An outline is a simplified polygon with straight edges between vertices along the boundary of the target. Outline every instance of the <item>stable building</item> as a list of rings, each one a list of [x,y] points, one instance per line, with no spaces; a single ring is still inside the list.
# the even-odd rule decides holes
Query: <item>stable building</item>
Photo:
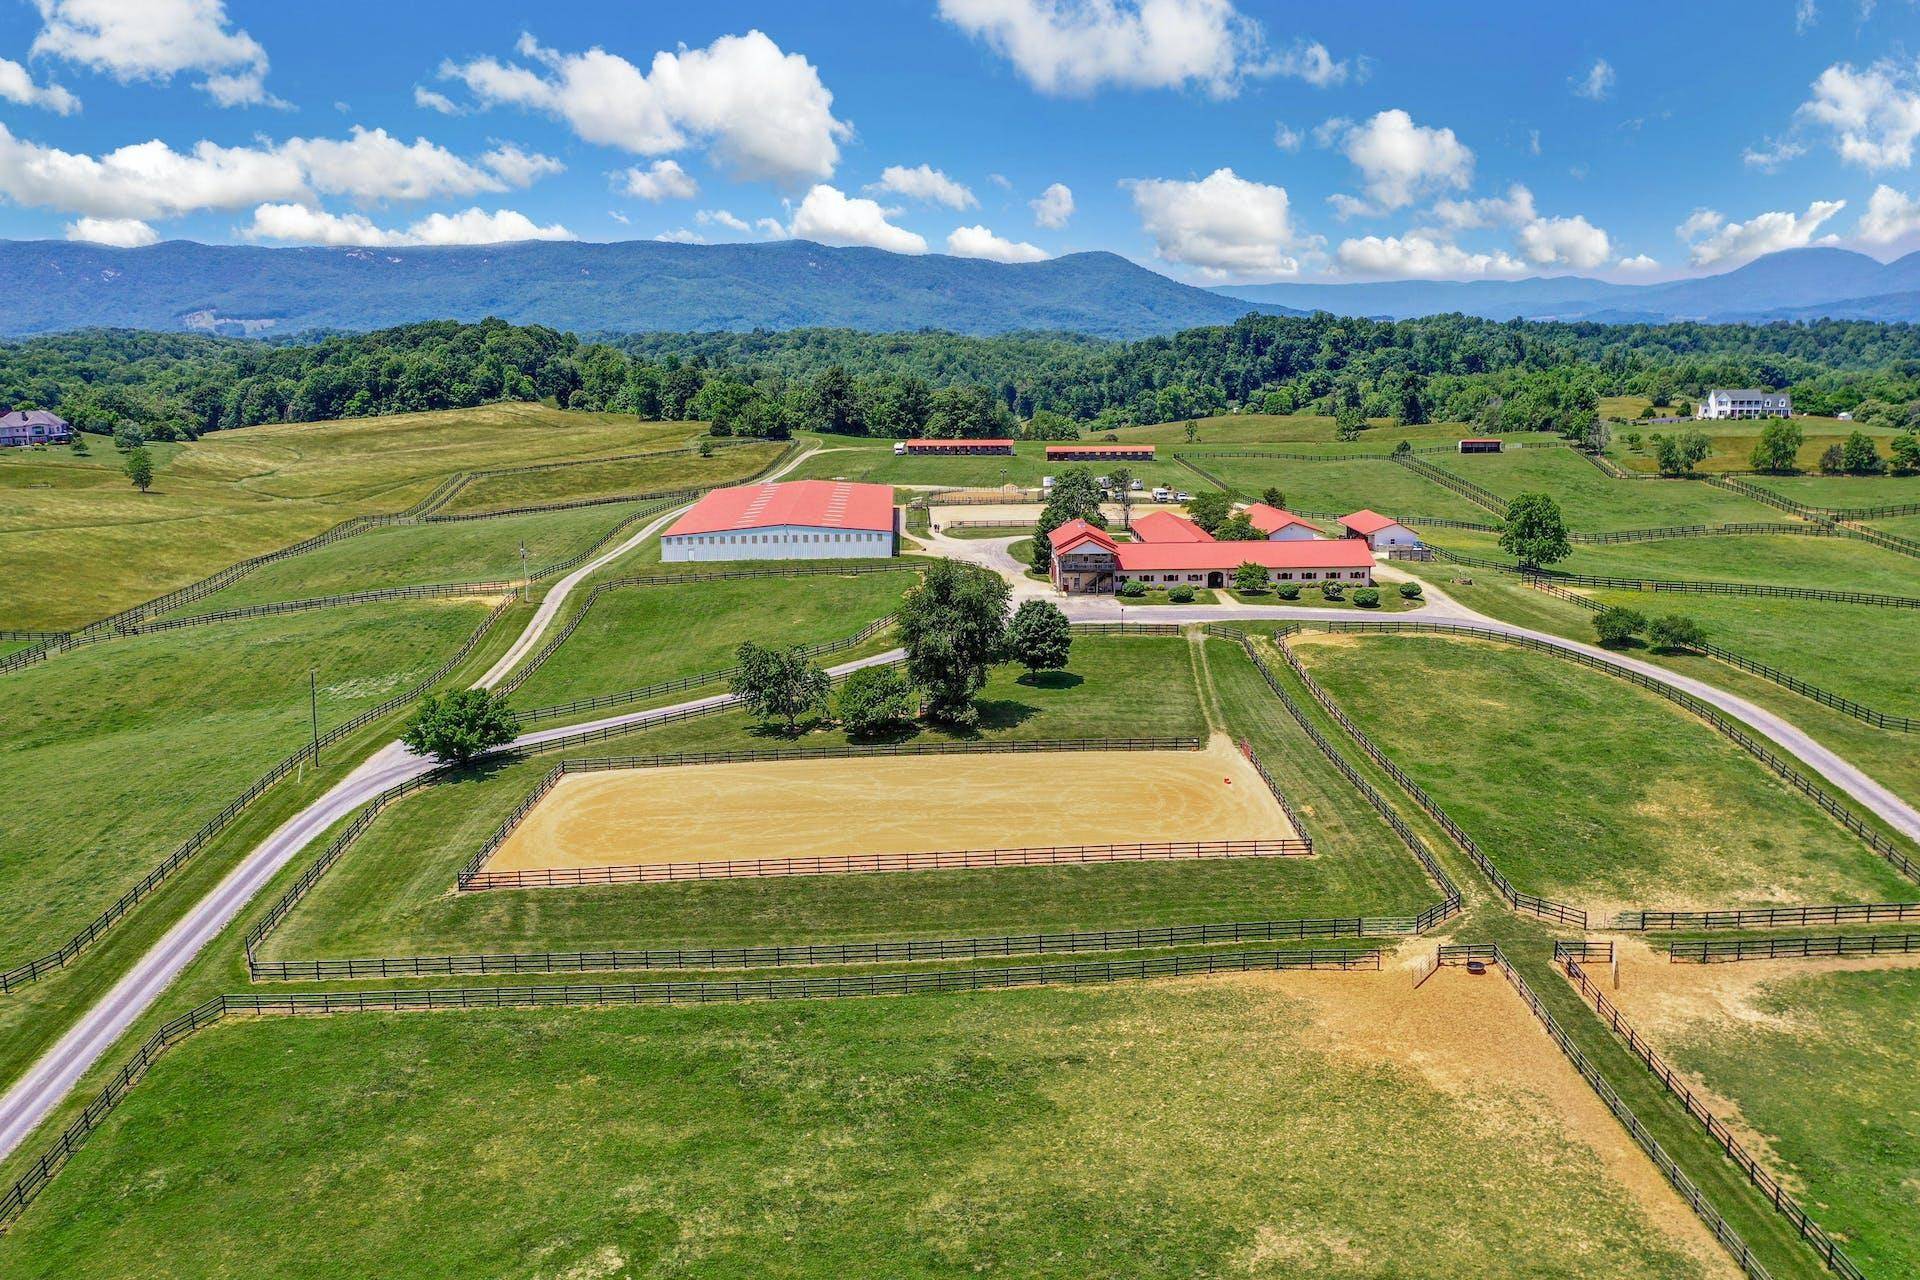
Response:
[[[823,480],[722,487],[706,494],[662,535],[662,560],[670,563],[750,560],[888,558],[898,553],[898,518],[890,486]]]
[[[1155,457],[1155,446],[1148,444],[1089,444],[1069,443],[1045,445],[1045,457],[1048,462],[1090,462],[1101,463],[1121,461],[1153,461]]]
[[[1270,541],[1296,541],[1325,536],[1323,530],[1292,513],[1265,503],[1254,503],[1245,509],[1250,522]]]
[[[1482,438],[1463,438],[1458,443],[1458,453],[1463,454],[1495,454],[1503,452],[1503,442],[1498,438],[1484,437]]]
[[[1172,512],[1156,511],[1133,519],[1129,527],[1135,541],[1157,543],[1193,543],[1214,541],[1213,536],[1190,519]]]
[[[894,444],[893,451],[896,456],[1012,456],[1015,452],[1015,441],[1011,439],[993,438],[974,439],[920,439],[899,441]]]
[[[1270,583],[1338,581],[1348,586],[1372,585],[1373,555],[1365,543],[1357,539],[1318,539],[1278,541],[1117,542],[1104,531],[1080,519],[1058,527],[1049,536],[1052,552],[1052,584],[1070,594],[1111,593],[1123,582],[1135,580],[1159,589],[1185,584],[1199,589],[1230,586],[1240,565],[1251,563],[1266,568]]]
[[[1386,551],[1398,548],[1409,548],[1423,545],[1415,532],[1391,518],[1372,511],[1364,509],[1340,518],[1339,522],[1345,539],[1362,541],[1373,550]]]

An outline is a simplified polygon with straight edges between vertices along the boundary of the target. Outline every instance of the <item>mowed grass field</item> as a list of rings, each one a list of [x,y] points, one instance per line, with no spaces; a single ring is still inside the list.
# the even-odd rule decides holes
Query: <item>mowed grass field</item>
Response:
[[[1253,497],[1270,487],[1279,487],[1289,510],[1343,515],[1363,508],[1403,516],[1419,515],[1491,523],[1497,518],[1490,511],[1394,462],[1379,458],[1305,462],[1268,458],[1195,457],[1196,462]]]
[[[15,964],[62,944],[263,772],[310,737],[308,671],[316,672],[321,731],[409,687],[449,657],[489,610],[486,602],[462,600],[342,608],[159,633],[89,646],[0,679],[0,768],[11,783],[0,797],[6,856],[0,858],[0,963]]]
[[[1643,981],[1630,972],[1617,998],[1635,1024],[1676,1067],[1706,1086],[1720,1114],[1761,1139],[1759,1155],[1869,1276],[1920,1275],[1920,1200],[1913,1185],[1920,1152],[1920,1040],[1905,1033],[1920,1002],[1920,967],[1901,960],[1774,962],[1703,966],[1666,964],[1663,959],[1649,962]]]
[[[1678,434],[1697,429],[1707,436],[1713,451],[1697,468],[1704,473],[1748,471],[1752,450],[1767,423],[1757,420],[1689,420],[1677,423],[1657,423],[1632,426],[1615,425],[1613,443],[1608,452],[1621,467],[1657,474],[1655,447],[1650,438],[1653,433]],[[1804,441],[1797,455],[1797,466],[1804,471],[1814,471],[1824,450],[1858,429],[1875,438],[1884,457],[1893,430],[1830,418],[1796,416],[1792,422],[1804,432]],[[1622,437],[1630,431],[1637,431],[1644,437],[1639,450],[1629,449]],[[1613,415],[1609,398],[1602,401],[1601,416]],[[1620,401],[1644,404],[1646,399],[1622,397]]]
[[[1570,557],[1552,564],[1551,572],[1646,579],[1754,583],[1920,597],[1920,560],[1848,538],[1758,534],[1754,535],[1678,538],[1615,544],[1574,544]],[[1499,548],[1497,535],[1442,529],[1433,531],[1428,540],[1452,551],[1507,561],[1512,559]],[[1685,611],[1698,597],[1690,593],[1648,595],[1649,607]]]
[[[1369,428],[1357,442],[1338,441],[1333,417],[1322,415],[1232,414],[1194,419],[1199,433],[1190,447],[1186,438],[1186,419],[1119,428],[1114,432],[1121,441],[1198,448],[1268,444],[1311,445],[1330,453],[1388,453],[1403,438],[1418,446],[1448,442],[1475,433],[1470,424],[1442,423],[1402,427],[1389,418],[1370,419]]]
[[[1164,455],[1151,462],[1049,462],[1043,453],[1048,442],[1020,441],[1012,455],[896,457],[890,441],[824,436],[817,439],[824,451],[796,468],[787,479],[836,479],[887,484],[903,489],[953,486],[995,488],[1010,485],[1037,489],[1046,475],[1057,475],[1072,467],[1083,467],[1098,475],[1123,466],[1149,488],[1165,485],[1194,492],[1205,485],[1200,478]],[[1095,439],[1078,443],[1102,443]]]
[[[785,878],[451,894],[454,873],[551,766],[554,756],[519,761],[408,797],[383,816],[266,944],[266,959],[510,951],[734,945],[928,936],[949,937],[1280,918],[1413,914],[1440,896],[1388,829],[1352,792],[1290,721],[1239,650],[1210,644],[1211,694],[1226,708],[1224,728],[1252,740],[1308,822],[1317,857]],[[1082,639],[1075,641],[1074,667],[1081,684],[1021,685],[1009,670],[997,675],[986,701],[1032,708],[1032,719],[1003,731],[1005,736],[1203,734],[1207,731],[1184,640]],[[768,744],[738,716],[695,721],[579,750],[584,756]],[[1036,789],[1048,785],[1038,757],[1008,757],[1009,768],[1033,770]],[[813,746],[843,745],[843,734],[810,734]],[[1131,694],[1157,683],[1163,692]]]
[[[822,642],[848,636],[874,620],[897,609],[906,591],[919,580],[916,572],[905,570],[860,575],[728,580],[680,585],[641,585],[610,590],[599,596],[578,627],[513,696],[517,707],[539,707],[718,670],[734,664],[736,647],[747,641],[775,647]],[[844,659],[836,654],[822,660],[830,664]]]
[[[1795,476],[1758,475],[1749,478],[1752,483],[1794,501],[1811,507],[1842,510],[1920,503],[1920,476],[1881,476],[1877,477],[1805,475]]]
[[[1784,513],[1756,500],[1695,480],[1624,480],[1610,477],[1570,448],[1525,448],[1492,455],[1470,455],[1429,461],[1510,501],[1524,492],[1548,492],[1559,505],[1570,529],[1592,532],[1677,525],[1775,521],[1786,518]]]
[[[388,587],[440,583],[511,581],[521,576],[520,545],[525,544],[529,572],[591,548],[634,513],[658,502],[608,504],[519,515],[379,527],[261,567],[218,592],[182,606],[175,613],[189,615],[272,601],[308,598]]]
[[[1725,739],[1655,694],[1571,663],[1489,642],[1432,637],[1335,637],[1311,634],[1293,642],[1301,659],[1362,728],[1466,829],[1517,887],[1602,911],[1643,907],[1672,909],[1920,899],[1920,888]]]
[[[14,1277],[414,1276],[1167,1277],[1600,1276],[1673,1280],[1735,1274],[1504,985],[1445,972],[1414,994],[1403,973],[1256,975],[1091,988],[733,1006],[335,1017],[238,1023],[209,1030],[161,1060],[0,1245],[0,1267]]]
[[[296,542],[353,515],[401,510],[425,495],[442,477],[464,469],[597,456],[680,445],[703,424],[642,422],[622,415],[565,413],[530,404],[503,404],[469,409],[334,422],[254,427],[215,433],[195,443],[154,447],[158,473],[151,493],[139,494],[122,474],[123,456],[96,437],[90,457],[77,459],[67,450],[7,450],[0,460],[0,556],[9,566],[9,589],[0,600],[0,626],[31,629],[73,628],[199,578],[241,559]]]
[[[550,466],[478,477],[459,490],[440,512],[447,514],[495,511],[555,501],[657,492],[738,482],[776,460],[786,448],[783,444],[769,442],[718,448],[711,457],[676,451],[656,456]]]

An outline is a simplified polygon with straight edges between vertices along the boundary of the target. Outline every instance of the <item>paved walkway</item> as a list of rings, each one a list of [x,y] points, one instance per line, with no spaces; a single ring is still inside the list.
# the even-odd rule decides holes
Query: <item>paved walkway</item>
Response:
[[[0,1157],[12,1152],[62,1100],[84,1074],[164,991],[200,950],[226,927],[277,872],[335,823],[380,792],[433,766],[395,742],[382,748],[311,805],[277,829],[183,917],[0,1099]],[[1427,605],[1415,612],[1391,615],[1396,620],[1449,622],[1495,636],[1524,637],[1598,658],[1696,696],[1761,732],[1849,796],[1909,837],[1920,841],[1920,812],[1788,721],[1742,698],[1651,663],[1479,615],[1429,584]],[[1012,582],[1015,599],[1052,598],[1075,620],[1185,623],[1246,620],[1355,621],[1353,610],[1243,604],[1135,607],[1130,613],[1113,597],[1061,599],[1047,585],[1031,580],[1005,550],[1012,539],[959,539],[931,535],[919,538],[931,552],[991,568]],[[524,656],[537,644],[567,597],[588,574],[637,546],[673,513],[669,513],[557,583],[508,654]],[[515,745],[534,746],[587,728],[638,727],[689,708],[711,706],[728,695],[710,697],[522,735]],[[899,649],[832,667],[837,672],[894,661]],[[476,683],[489,686],[505,675],[511,664],[506,657]],[[812,455],[802,453],[775,474],[784,474]],[[1400,574],[1383,566],[1382,579]]]

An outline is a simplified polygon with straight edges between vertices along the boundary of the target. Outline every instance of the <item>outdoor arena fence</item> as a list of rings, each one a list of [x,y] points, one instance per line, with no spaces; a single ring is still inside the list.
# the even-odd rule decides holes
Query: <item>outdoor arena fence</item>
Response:
[[[1604,545],[1705,537],[1769,535],[1826,537],[1837,536],[1831,527],[1817,524],[1781,522],[1737,522],[1712,525],[1699,524],[1668,526],[1606,532],[1569,532],[1569,541],[1578,545]]]
[[[946,530],[967,529],[1004,529],[1016,533],[1023,532],[1031,534],[1035,531],[1035,525],[1030,521],[1004,520],[954,520],[946,522],[942,527]]]
[[[1436,958],[1443,965],[1458,966],[1474,959],[1493,964],[1538,1020],[1584,1080],[1624,1128],[1750,1280],[1771,1280],[1770,1272],[1706,1195],[1678,1164],[1566,1030],[1497,944],[1467,944],[1441,947]]]
[[[1393,460],[1422,477],[1454,492],[1474,503],[1504,518],[1508,509],[1507,501],[1481,486],[1408,454],[1394,455]]]
[[[1700,1124],[1769,1204],[1789,1222],[1830,1271],[1849,1280],[1865,1280],[1864,1275],[1840,1247],[1760,1163],[1742,1145],[1731,1128],[1722,1121],[1637,1031],[1590,977],[1576,958],[1562,960],[1562,968],[1577,991],[1590,1003],[1599,1017],[1696,1121]]]
[[[1713,930],[1875,924],[1920,921],[1920,903],[1906,902],[1865,903],[1674,911],[1646,910],[1621,912],[1606,927],[1640,932],[1695,930]]]
[[[1585,929],[1588,914],[1582,909],[1541,895],[1520,891],[1479,847],[1477,843],[1408,773],[1389,758],[1310,674],[1285,640],[1302,629],[1298,624],[1287,624],[1275,632],[1275,645],[1304,687],[1329,716],[1345,730],[1366,755],[1390,777],[1437,823],[1488,879],[1510,909]]]
[[[1055,964],[727,981],[671,981],[625,984],[466,987],[216,996],[166,1023],[145,1040],[77,1116],[0,1198],[0,1232],[10,1226],[164,1052],[202,1030],[236,1015],[287,1016],[379,1012],[566,1007],[654,1006],[952,993],[1057,985],[1103,985],[1130,980],[1226,973],[1302,970],[1379,971],[1384,961],[1377,947],[1203,953]]]
[[[1012,505],[1045,502],[1046,491],[1038,488],[1011,488],[997,493],[985,493],[956,490],[915,499],[909,505],[925,510],[935,506],[963,506]]]
[[[563,626],[543,644],[538,651],[497,686],[495,691],[503,696],[514,693],[560,649],[584,621],[600,597],[610,591],[634,587],[682,585],[715,581],[826,576],[856,576],[873,573],[897,572],[909,567],[891,560],[827,562],[749,569],[626,575],[597,583]]]
[[[1313,843],[1303,818],[1284,793],[1276,780],[1249,740],[1243,737],[1238,742],[1239,749],[1264,782],[1273,798],[1288,820],[1290,825],[1305,847],[1304,852],[1310,855],[1313,851]]]
[[[522,720],[529,721],[566,717],[588,711],[611,708],[671,693],[708,686],[730,680],[742,670],[736,663],[730,666],[603,695],[584,697],[567,702],[516,711]],[[897,614],[889,613],[848,636],[801,646],[802,654],[809,658],[831,655],[857,647],[894,626],[897,621]]]
[[[471,632],[460,648],[435,670],[408,689],[358,713],[281,760],[212,817],[131,888],[58,949],[0,973],[0,993],[8,993],[68,964],[81,952],[109,930],[151,894],[267,790],[309,762],[318,764],[321,751],[349,734],[411,703],[464,662],[500,619],[510,602],[503,601]]]
[[[828,875],[992,869],[1121,863],[1309,856],[1312,844],[1300,838],[1173,842],[1149,842],[763,858],[501,871],[477,871],[457,886],[465,892],[496,890]]]
[[[474,885],[485,865],[538,804],[566,774],[697,765],[828,759],[854,759],[981,754],[1029,754],[1051,752],[1201,750],[1205,743],[1197,737],[1141,737],[1104,739],[1089,738],[830,746],[819,748],[769,748],[576,758],[559,761],[502,821],[456,874],[456,887],[465,891]],[[580,881],[574,883],[611,883],[611,881]],[[769,864],[789,861],[784,859],[768,859]]]
[[[1697,652],[1772,682],[1851,717],[1879,728],[1902,732],[1920,732],[1920,718],[1884,712],[1830,691],[1785,671],[1751,659],[1710,642],[1684,646],[1687,651]],[[1544,578],[1529,574],[1523,577],[1525,585],[1595,613],[1603,611],[1606,606],[1592,598],[1567,590]]]
[[[1344,917],[1216,923],[1078,932],[835,943],[807,943],[749,946],[268,961],[249,960],[249,977],[255,981],[314,981],[368,978],[604,971],[713,970],[989,959],[1027,955],[1078,954],[1228,943],[1298,941],[1317,938],[1404,936],[1414,932],[1413,917]]]
[[[1805,796],[1913,882],[1920,883],[1920,866],[1820,786],[1752,733],[1701,698],[1617,662],[1566,644],[1463,623],[1371,621],[1332,621],[1315,624],[1315,628],[1339,634],[1367,632],[1454,635],[1501,642],[1554,656],[1623,679],[1658,695],[1687,710],[1755,758],[1774,775]],[[1303,629],[1301,624],[1290,624],[1294,630]]]
[[[1408,849],[1443,895],[1441,901],[1422,910],[1415,918],[1413,932],[1420,935],[1463,909],[1463,899],[1458,887],[1419,836],[1384,796],[1355,768],[1317,726],[1277,678],[1243,629],[1224,624],[1208,624],[1205,628],[1207,635],[1238,645],[1288,714],[1350,785],[1354,787]]]
[[[1569,958],[1582,963],[1595,963],[1610,964],[1615,958],[1615,944],[1611,941],[1573,941],[1557,940],[1554,944],[1553,958],[1556,963],[1562,963]]]
[[[1920,952],[1920,933],[1878,935],[1833,935],[1774,938],[1677,941],[1669,949],[1669,963],[1713,963],[1784,959],[1871,957]]]

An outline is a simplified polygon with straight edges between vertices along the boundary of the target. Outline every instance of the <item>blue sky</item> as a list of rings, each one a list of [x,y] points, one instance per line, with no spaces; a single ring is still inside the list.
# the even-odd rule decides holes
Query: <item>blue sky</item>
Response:
[[[1836,242],[1887,258],[1920,247],[1920,11],[1913,0],[1726,0],[1574,6],[1531,3],[1298,5],[1239,0],[713,0],[697,5],[576,0],[543,6],[483,0],[302,4],[209,0],[0,0],[0,237],[91,239],[130,246],[177,238],[270,245],[464,243],[510,238],[762,240],[779,236],[1016,260],[1103,248],[1196,283],[1574,273],[1641,281],[1723,270],[1773,249]]]

